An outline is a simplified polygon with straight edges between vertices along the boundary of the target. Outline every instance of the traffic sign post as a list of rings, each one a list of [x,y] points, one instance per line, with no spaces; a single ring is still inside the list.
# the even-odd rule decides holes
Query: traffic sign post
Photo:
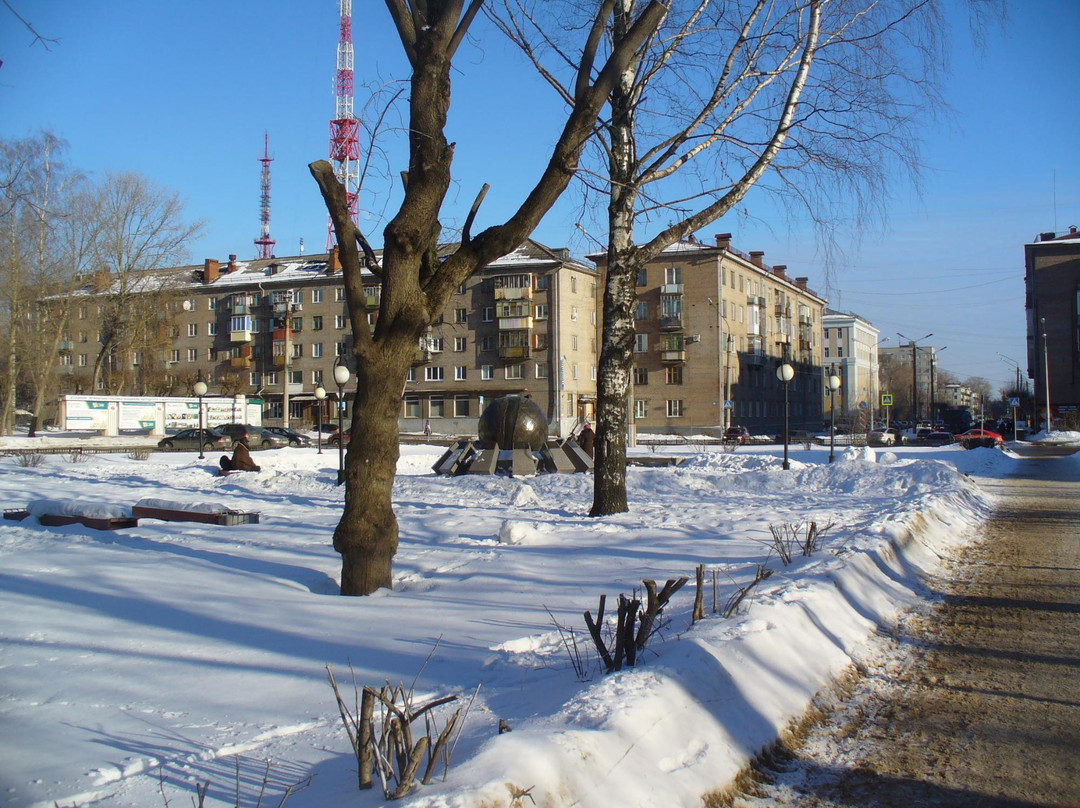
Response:
[[[893,404],[893,394],[881,394],[881,405],[885,412],[886,429],[889,429],[890,413],[890,409]]]

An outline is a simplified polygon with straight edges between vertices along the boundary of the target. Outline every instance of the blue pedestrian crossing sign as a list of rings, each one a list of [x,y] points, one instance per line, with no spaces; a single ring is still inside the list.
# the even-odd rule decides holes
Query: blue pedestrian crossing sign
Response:
[[[1017,397],[1010,397],[1009,402],[1009,406],[1014,408],[1019,407],[1020,403],[1020,399]]]
[[[893,394],[881,394],[881,406],[885,407],[889,407],[893,406]]]

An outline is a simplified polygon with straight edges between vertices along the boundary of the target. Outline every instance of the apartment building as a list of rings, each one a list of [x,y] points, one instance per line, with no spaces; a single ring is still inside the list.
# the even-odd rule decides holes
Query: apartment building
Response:
[[[1031,243],[1024,245],[1027,334],[1027,355],[1028,377],[1034,380],[1034,398],[1038,424],[1044,423],[1048,401],[1056,428],[1063,428],[1066,419],[1077,425],[1080,408],[1080,234],[1074,226],[1066,234],[1042,233]]]
[[[641,270],[638,277],[631,415],[638,433],[689,434],[694,433],[717,434],[730,425],[746,426],[754,434],[778,434],[783,431],[785,391],[775,372],[785,357],[796,371],[787,391],[791,429],[819,429],[824,421],[821,330],[825,301],[808,288],[807,277],[790,278],[784,265],[767,266],[763,252],[744,253],[730,246],[731,234],[720,234],[712,245],[694,238],[670,246]],[[603,272],[605,255],[590,256]]]
[[[200,375],[214,395],[233,396],[241,393],[265,402],[264,419],[316,421],[315,389],[321,385],[334,398],[333,366],[337,362],[352,363],[352,333],[336,249],[327,254],[241,261],[232,255],[226,264],[209,258],[200,266],[177,267],[154,275],[153,296],[147,288],[146,307],[155,309],[151,338],[110,355],[96,386],[89,380],[106,315],[102,303],[112,292],[107,283],[88,286],[76,307],[71,329],[81,336],[66,340],[60,376],[62,393],[116,391],[122,382],[124,392],[187,395]],[[436,434],[473,434],[479,413],[491,399],[511,392],[530,396],[549,414],[552,434],[567,434],[577,420],[593,417],[598,329],[598,275],[592,267],[530,240],[509,255],[489,265],[458,289],[440,320],[422,337],[403,393],[401,430],[420,432],[427,423]],[[369,326],[374,329],[381,286],[372,275],[363,283],[370,307]],[[322,403],[324,418],[334,417],[332,400]]]
[[[879,404],[878,359],[879,330],[870,323],[855,314],[827,309],[822,317],[823,333],[823,359],[826,375],[836,375],[841,383],[834,397],[826,395],[825,414],[828,419],[835,400],[837,422],[846,421],[854,428],[864,430],[872,427]]]

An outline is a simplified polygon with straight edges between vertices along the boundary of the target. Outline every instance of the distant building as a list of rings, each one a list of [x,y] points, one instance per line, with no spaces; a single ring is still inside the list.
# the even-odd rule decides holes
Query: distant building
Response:
[[[1075,419],[1080,403],[1080,234],[1074,226],[1066,234],[1042,233],[1031,243],[1025,245],[1025,276],[1027,328],[1027,355],[1028,377],[1034,380],[1034,400],[1039,424],[1045,420],[1046,401],[1048,396],[1056,427],[1061,428],[1065,417]]]
[[[896,347],[879,347],[879,355],[895,371],[891,386],[883,379],[883,387],[890,386],[888,390],[882,388],[882,393],[892,393],[900,411],[893,410],[892,417],[902,417],[919,422],[937,420],[937,413],[942,403],[943,392],[938,389],[936,347],[917,344],[913,346],[909,344]]]
[[[117,297],[115,277],[97,275],[76,301],[61,357],[59,393],[121,392],[130,395],[188,395],[200,374],[209,386],[211,396],[240,394],[263,401],[265,420],[317,421],[315,388],[324,387],[323,420],[335,417],[333,367],[338,360],[352,364],[352,333],[337,250],[328,254],[221,262],[209,258],[201,265],[171,268],[147,276],[138,306],[149,313],[140,338],[109,353],[95,385],[92,372],[111,298]],[[404,432],[422,432],[427,422],[436,434],[475,434],[477,418],[490,399],[510,393],[528,395],[547,413],[553,434],[564,435],[580,420],[594,419],[599,294],[597,270],[559,251],[529,240],[510,254],[488,265],[455,291],[441,317],[421,339],[403,391],[399,424]],[[365,274],[363,287],[371,309],[368,326],[375,328],[381,291],[378,278]],[[350,401],[354,382],[344,388]]]
[[[853,427],[864,429],[872,427],[879,406],[878,357],[879,330],[868,321],[855,314],[829,310],[823,314],[823,360],[826,376],[836,374],[842,382],[837,394],[837,419],[848,419]],[[829,417],[831,396],[826,395],[826,417]]]
[[[784,357],[796,371],[788,389],[791,429],[820,429],[823,422],[823,389],[821,327],[825,301],[808,287],[807,277],[789,278],[784,265],[766,266],[763,252],[745,253],[731,247],[729,234],[720,234],[712,245],[693,238],[668,247],[642,269],[638,277],[632,386],[633,418],[637,431],[667,434],[717,433],[731,425],[747,427],[752,434],[778,434],[784,430],[784,387],[775,374]],[[603,274],[606,255],[591,255]]]

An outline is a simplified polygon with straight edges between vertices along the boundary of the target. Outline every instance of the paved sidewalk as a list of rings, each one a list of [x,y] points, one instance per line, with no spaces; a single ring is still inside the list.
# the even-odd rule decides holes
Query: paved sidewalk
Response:
[[[738,806],[879,806],[903,808],[930,806],[1011,808],[1080,806],[1080,479],[1077,462],[1068,459],[1026,460],[1014,478],[979,481],[1001,498],[1001,506],[985,526],[985,541],[969,549],[943,570],[942,579],[931,583],[944,595],[941,605],[923,618],[908,621],[890,641],[892,651],[870,665],[840,706],[789,755],[781,754],[760,793],[735,799]]]

